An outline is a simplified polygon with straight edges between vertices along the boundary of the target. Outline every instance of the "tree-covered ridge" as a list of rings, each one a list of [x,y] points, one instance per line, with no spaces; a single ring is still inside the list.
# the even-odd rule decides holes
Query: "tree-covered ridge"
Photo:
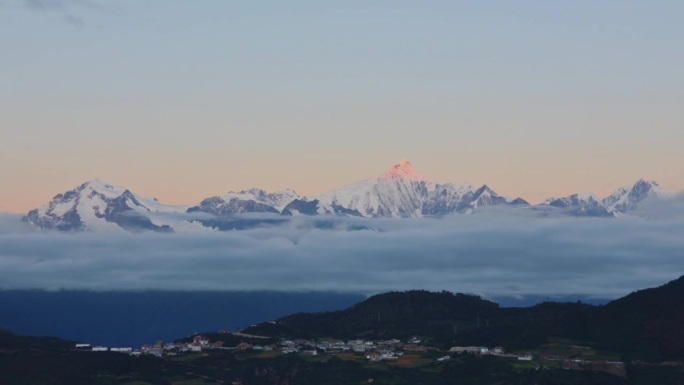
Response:
[[[282,318],[275,324],[262,324],[247,330],[253,333],[289,337],[313,338],[317,337],[386,339],[395,338],[403,339],[417,334],[439,347],[458,345],[503,346],[509,349],[526,349],[535,347],[552,337],[557,337],[584,341],[598,348],[619,352],[626,360],[637,359],[655,361],[684,358],[684,294],[684,276],[657,288],[642,290],[602,306],[593,306],[580,303],[560,303],[548,302],[525,308],[501,308],[497,304],[472,295],[422,291],[392,292],[374,296],[345,310],[321,313],[301,313]]]

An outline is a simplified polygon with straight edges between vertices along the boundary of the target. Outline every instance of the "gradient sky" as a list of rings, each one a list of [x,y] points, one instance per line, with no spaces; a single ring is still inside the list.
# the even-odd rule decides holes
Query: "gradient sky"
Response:
[[[193,204],[205,197],[257,186],[270,190],[290,188],[309,196],[382,173],[389,166],[407,157],[429,179],[441,182],[487,184],[505,196],[521,196],[535,203],[548,197],[588,191],[602,195],[642,177],[658,180],[668,190],[684,191],[684,3],[680,1],[343,1],[278,1],[0,0],[0,212],[23,212],[48,202],[55,194],[97,177],[166,203]]]

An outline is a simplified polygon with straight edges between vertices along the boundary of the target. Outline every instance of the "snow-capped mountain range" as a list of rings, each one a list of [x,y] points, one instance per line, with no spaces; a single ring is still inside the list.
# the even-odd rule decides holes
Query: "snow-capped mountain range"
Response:
[[[247,228],[266,223],[278,224],[290,216],[315,216],[326,215],[374,218],[385,217],[405,218],[420,217],[437,217],[454,214],[469,214],[484,207],[491,206],[513,209],[528,209],[543,216],[558,215],[597,217],[612,217],[627,214],[646,199],[663,197],[667,194],[655,181],[639,180],[633,185],[623,187],[602,200],[590,193],[548,199],[539,205],[530,206],[523,198],[510,199],[498,194],[487,185],[476,187],[466,184],[442,184],[429,181],[416,171],[408,161],[402,161],[377,177],[331,191],[323,195],[309,198],[298,194],[292,190],[270,193],[260,189],[253,189],[210,197],[193,206],[175,206],[163,205],[155,199],[145,199],[126,189],[98,180],[87,182],[69,191],[55,196],[51,202],[28,213],[22,220],[38,228],[65,231],[82,231],[116,230],[168,232],[209,228],[220,229]]]

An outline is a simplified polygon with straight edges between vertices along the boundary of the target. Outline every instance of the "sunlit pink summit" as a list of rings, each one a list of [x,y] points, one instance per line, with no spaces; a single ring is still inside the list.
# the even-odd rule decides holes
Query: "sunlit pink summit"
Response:
[[[419,180],[426,180],[421,174],[416,171],[408,160],[403,160],[399,163],[391,167],[385,172],[384,177],[396,177],[412,179]]]

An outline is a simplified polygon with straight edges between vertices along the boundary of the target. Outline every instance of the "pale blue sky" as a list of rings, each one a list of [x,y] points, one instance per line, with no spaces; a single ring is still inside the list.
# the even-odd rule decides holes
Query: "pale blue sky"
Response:
[[[409,158],[422,173],[437,181],[487,183],[502,194],[535,200],[587,190],[602,194],[642,177],[654,178],[672,190],[684,190],[684,75],[684,1],[280,1],[0,0],[0,211],[21,212],[46,202],[51,196],[96,176],[169,203],[193,203],[204,197],[255,186],[273,190],[289,187],[305,194],[314,194],[378,174],[402,158]]]

